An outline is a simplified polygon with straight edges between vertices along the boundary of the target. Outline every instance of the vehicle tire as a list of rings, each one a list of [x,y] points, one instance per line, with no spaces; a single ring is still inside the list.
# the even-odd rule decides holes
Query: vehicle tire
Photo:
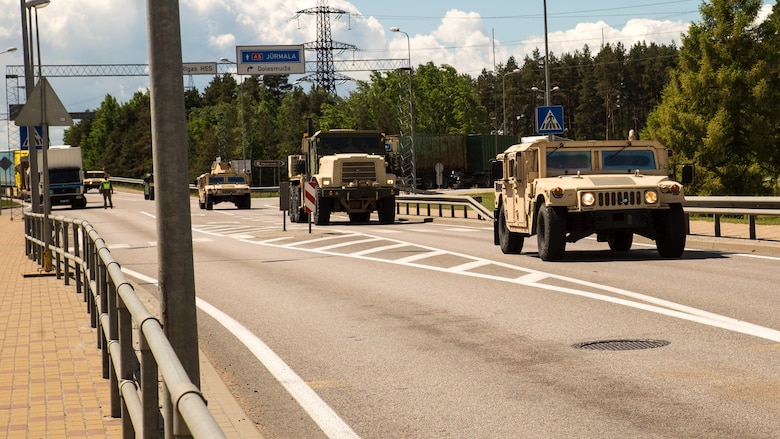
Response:
[[[151,188],[149,192],[149,197],[148,199],[153,201],[155,198],[154,188]]]
[[[524,238],[522,235],[510,231],[506,223],[506,219],[503,204],[500,204],[497,223],[498,233],[498,240],[500,248],[504,254],[517,254],[521,253],[524,243]]]
[[[146,192],[144,192],[144,198],[145,200],[149,200],[150,196],[151,195]]]
[[[687,219],[681,204],[672,204],[668,210],[659,213],[655,227],[656,229],[656,244],[658,253],[665,258],[676,258],[681,256],[684,251],[687,233]]]
[[[241,197],[241,200],[238,205],[238,209],[250,209],[251,205],[251,194],[248,193]]]
[[[351,223],[365,223],[369,222],[370,218],[370,212],[358,212],[354,213],[349,213],[348,215]]]
[[[629,251],[632,245],[633,241],[633,233],[629,231],[620,231],[616,232],[609,237],[607,241],[609,246],[612,251],[622,252]]]
[[[200,209],[205,209],[205,202],[200,200],[199,198],[198,203],[198,205]]]
[[[317,191],[316,195],[314,216],[313,221],[316,225],[322,225],[320,226],[328,225],[331,212],[331,200],[327,198],[321,196],[320,191]]]
[[[422,177],[421,181],[421,185],[423,190],[430,190],[435,188],[436,187],[435,183],[435,179],[433,176],[427,175]]]
[[[205,196],[205,206],[206,210],[212,210],[213,208],[213,199],[211,195],[207,194]]]
[[[394,223],[395,219],[395,197],[390,197],[388,198],[380,199],[378,203],[378,218],[380,224],[390,224]]]
[[[562,259],[565,252],[566,216],[564,208],[558,208],[545,206],[541,206],[537,219],[537,238],[538,250],[540,258],[545,261],[554,261]]]

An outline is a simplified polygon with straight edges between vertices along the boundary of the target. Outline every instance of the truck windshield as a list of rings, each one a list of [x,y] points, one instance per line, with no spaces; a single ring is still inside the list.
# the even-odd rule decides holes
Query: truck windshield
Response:
[[[381,134],[352,134],[352,135],[333,137],[320,137],[317,142],[317,154],[321,156],[342,153],[361,153],[383,155],[385,154],[385,147]]]
[[[653,152],[648,150],[625,150],[615,151],[606,151],[602,152],[602,169],[607,170],[647,170],[651,170],[656,169],[656,165]]]
[[[59,169],[50,169],[49,172],[50,184],[75,183],[81,183],[81,170],[77,168],[61,168]]]
[[[552,172],[561,171],[587,171],[592,169],[591,152],[589,151],[562,151],[558,150],[555,154],[548,155],[547,160],[547,170]]]

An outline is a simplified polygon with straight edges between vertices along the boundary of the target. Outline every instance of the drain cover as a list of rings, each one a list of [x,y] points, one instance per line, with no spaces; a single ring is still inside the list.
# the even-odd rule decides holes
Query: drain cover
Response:
[[[609,351],[640,350],[643,349],[652,349],[662,347],[671,343],[669,341],[661,340],[608,340],[604,341],[595,341],[579,343],[572,346],[576,348],[588,350]]]

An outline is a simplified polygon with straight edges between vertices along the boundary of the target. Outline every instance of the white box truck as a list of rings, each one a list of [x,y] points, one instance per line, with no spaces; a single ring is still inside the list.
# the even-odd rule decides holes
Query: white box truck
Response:
[[[49,146],[47,157],[47,163],[49,179],[49,192],[51,205],[70,204],[72,208],[86,208],[86,199],[84,192],[82,157],[80,147],[72,147],[68,145]],[[42,151],[38,151],[38,165],[42,168],[43,164]],[[42,185],[43,180],[39,179]]]

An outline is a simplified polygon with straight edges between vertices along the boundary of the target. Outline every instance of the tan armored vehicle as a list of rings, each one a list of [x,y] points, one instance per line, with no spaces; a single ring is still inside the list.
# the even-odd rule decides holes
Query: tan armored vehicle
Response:
[[[491,167],[496,191],[494,218],[494,242],[505,253],[521,253],[525,237],[537,235],[539,257],[544,261],[559,260],[564,257],[566,242],[575,242],[595,233],[598,242],[607,242],[612,251],[627,251],[632,247],[634,233],[656,241],[657,252],[663,257],[679,257],[683,252],[686,240],[688,222],[682,206],[684,201],[683,185],[670,179],[669,151],[657,141],[636,140],[620,141],[574,141],[543,137],[530,137],[500,153]]]
[[[106,171],[100,170],[91,170],[89,171],[84,171],[84,191],[85,193],[92,189],[96,189],[100,192],[101,185]]]
[[[289,215],[292,222],[307,222],[304,195],[306,182],[316,183],[313,222],[318,225],[328,225],[332,212],[346,212],[351,222],[368,222],[373,211],[377,212],[380,224],[392,224],[395,219],[395,198],[397,192],[395,175],[388,172],[385,151],[384,135],[378,131],[340,130],[319,131],[302,139],[302,154],[288,156],[289,184]]]
[[[231,162],[218,161],[213,163],[211,171],[200,175],[197,179],[197,183],[199,198],[199,205],[200,209],[213,210],[213,205],[223,202],[231,202],[235,204],[238,209],[249,209],[251,205],[250,180],[248,175],[242,172],[235,172],[230,163]]]

